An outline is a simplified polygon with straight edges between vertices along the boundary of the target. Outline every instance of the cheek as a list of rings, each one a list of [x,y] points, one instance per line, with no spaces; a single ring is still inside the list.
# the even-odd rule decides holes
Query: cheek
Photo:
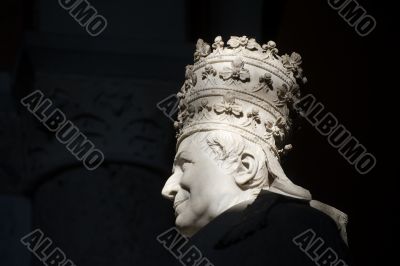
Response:
[[[212,183],[207,172],[200,168],[193,168],[187,171],[186,171],[182,179],[182,185],[185,186],[189,193],[189,199],[185,208],[190,212],[199,214],[204,211],[204,210],[208,204],[210,189],[212,187]]]
[[[218,184],[220,179],[224,176],[225,176],[224,169],[220,168],[222,167],[213,163],[209,163],[209,164],[202,166],[201,171],[202,178],[206,184],[208,184],[210,188],[214,188],[216,183],[217,184]]]
[[[190,193],[190,198],[186,207],[186,212],[191,212],[187,209],[191,209],[193,214],[200,214],[207,210],[210,206],[215,205],[215,202],[219,199],[227,181],[227,177],[224,171],[217,165],[209,161],[203,162],[199,161],[191,167],[188,167],[184,172],[181,181],[182,188],[186,190]]]
[[[193,197],[194,203],[200,206],[212,204],[212,202],[216,200],[221,189],[221,182],[218,180],[223,177],[220,171],[216,166],[210,165],[204,166],[200,165],[196,172],[195,180],[193,180],[194,187],[190,190]]]
[[[213,186],[211,173],[206,169],[200,167],[196,167],[196,169],[192,169],[192,171],[188,172],[189,179],[190,177],[190,193],[191,193],[193,197],[206,197],[211,187]]]
[[[190,166],[185,169],[184,170],[182,174],[181,184],[183,188],[191,192],[198,190],[201,185],[201,182],[203,178],[201,169],[197,164]]]

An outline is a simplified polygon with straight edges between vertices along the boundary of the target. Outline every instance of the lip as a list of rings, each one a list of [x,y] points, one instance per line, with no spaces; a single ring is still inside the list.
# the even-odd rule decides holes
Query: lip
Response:
[[[175,211],[177,210],[178,206],[187,200],[188,199],[185,199],[181,200],[174,202],[173,209],[174,207]]]

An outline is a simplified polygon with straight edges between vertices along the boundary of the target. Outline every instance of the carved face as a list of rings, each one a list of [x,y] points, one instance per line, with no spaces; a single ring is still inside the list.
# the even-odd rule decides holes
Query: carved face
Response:
[[[176,218],[176,225],[182,233],[188,236],[192,235],[209,222],[224,211],[238,202],[238,198],[241,192],[232,175],[225,167],[220,166],[216,160],[201,146],[197,140],[193,141],[196,136],[196,134],[183,140],[177,151],[173,167],[173,173],[167,181],[162,191],[163,196],[173,201]]]

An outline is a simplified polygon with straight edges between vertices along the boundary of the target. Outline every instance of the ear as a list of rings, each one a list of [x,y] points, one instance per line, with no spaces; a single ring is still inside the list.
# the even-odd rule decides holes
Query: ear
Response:
[[[240,160],[240,165],[237,170],[237,172],[235,176],[235,181],[238,185],[242,185],[248,182],[253,179],[256,175],[258,170],[258,160],[256,160],[254,155],[250,152],[246,151],[242,153]]]

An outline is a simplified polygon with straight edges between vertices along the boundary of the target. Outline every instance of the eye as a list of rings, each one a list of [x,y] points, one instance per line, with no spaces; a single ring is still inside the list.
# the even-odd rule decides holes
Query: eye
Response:
[[[188,167],[190,163],[189,162],[185,162],[182,164],[182,168],[184,171],[187,170]]]
[[[182,160],[181,167],[183,171],[187,170],[189,166],[193,163],[191,161],[187,160]]]

